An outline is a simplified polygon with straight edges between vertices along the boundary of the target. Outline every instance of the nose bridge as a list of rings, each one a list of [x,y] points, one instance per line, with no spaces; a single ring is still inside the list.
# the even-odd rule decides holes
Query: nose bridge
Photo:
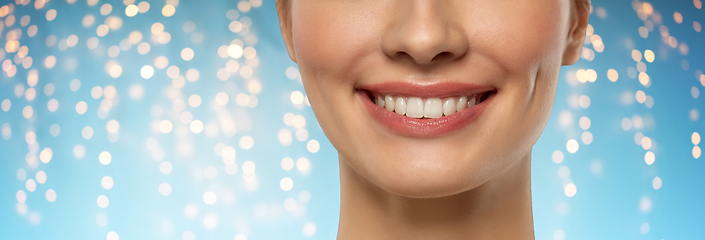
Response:
[[[455,59],[464,54],[467,49],[467,41],[464,40],[462,31],[452,24],[453,20],[453,15],[450,11],[447,1],[441,0],[405,0],[402,4],[406,6],[399,7],[395,17],[395,21],[385,35],[383,46],[386,54],[392,58],[399,59],[413,60],[416,64],[428,64]]]

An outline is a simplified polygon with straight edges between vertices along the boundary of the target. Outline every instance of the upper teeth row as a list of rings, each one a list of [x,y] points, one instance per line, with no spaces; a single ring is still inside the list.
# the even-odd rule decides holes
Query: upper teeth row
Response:
[[[452,114],[475,105],[481,101],[477,94],[470,97],[466,96],[443,98],[429,98],[424,100],[418,97],[394,97],[390,95],[382,96],[377,95],[375,103],[379,106],[391,111],[393,111],[401,115],[405,115],[412,118],[438,118]]]

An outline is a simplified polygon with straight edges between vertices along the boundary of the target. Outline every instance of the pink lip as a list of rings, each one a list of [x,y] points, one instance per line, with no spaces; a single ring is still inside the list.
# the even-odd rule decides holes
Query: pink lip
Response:
[[[485,110],[490,103],[495,98],[496,93],[491,95],[481,103],[453,114],[439,118],[431,119],[420,119],[408,117],[385,109],[375,104],[370,100],[369,95],[365,90],[382,95],[400,95],[420,97],[466,96],[493,90],[492,88],[469,84],[455,83],[442,83],[423,85],[419,85],[400,82],[391,82],[372,85],[368,85],[359,87],[358,96],[373,117],[375,119],[384,126],[399,135],[420,138],[440,136],[460,129],[475,121]]]

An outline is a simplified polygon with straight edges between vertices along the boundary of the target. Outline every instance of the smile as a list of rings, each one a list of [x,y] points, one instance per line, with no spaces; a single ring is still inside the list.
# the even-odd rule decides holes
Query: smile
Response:
[[[399,135],[414,137],[432,137],[452,132],[468,125],[480,116],[497,93],[495,89],[475,85],[456,83],[443,83],[420,85],[398,82],[361,86],[357,92],[372,117],[384,126]]]

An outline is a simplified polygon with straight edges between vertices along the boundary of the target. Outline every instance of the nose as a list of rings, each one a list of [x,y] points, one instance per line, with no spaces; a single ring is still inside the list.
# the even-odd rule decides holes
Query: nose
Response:
[[[454,15],[452,11],[452,6],[447,5],[448,1],[428,0],[407,0],[396,7],[393,13],[393,20],[385,34],[382,40],[382,47],[385,54],[394,60],[409,62],[419,65],[432,65],[454,61],[464,56],[468,51],[468,39],[460,25],[454,23]]]

